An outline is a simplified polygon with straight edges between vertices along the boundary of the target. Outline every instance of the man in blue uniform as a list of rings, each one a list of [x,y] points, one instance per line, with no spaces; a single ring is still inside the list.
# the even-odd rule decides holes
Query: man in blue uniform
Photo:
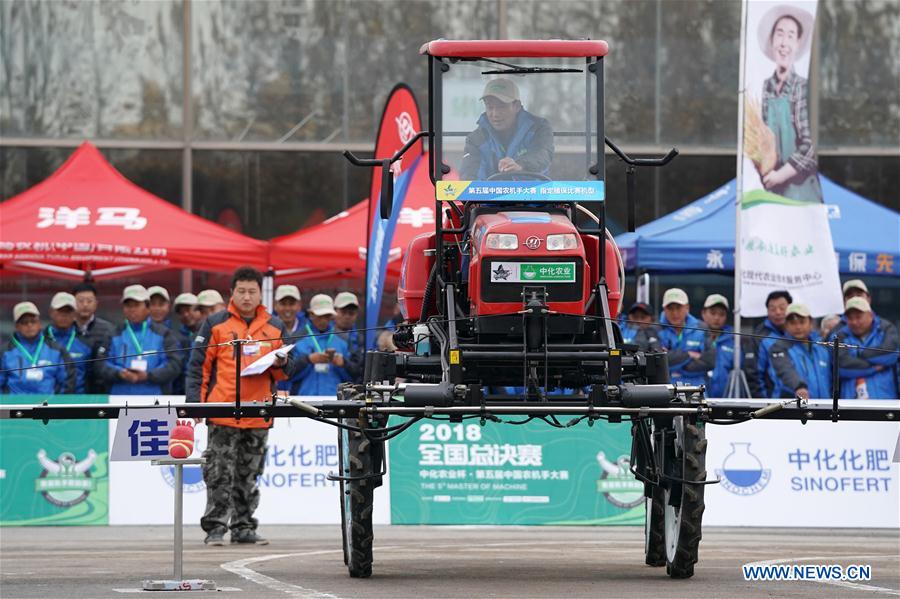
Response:
[[[302,337],[306,335],[306,329],[309,319],[302,306],[302,298],[300,290],[296,285],[286,284],[277,286],[274,296],[275,301],[274,310],[283,324],[287,333],[285,343],[296,345]],[[280,390],[295,393],[299,389],[299,385],[304,369],[298,368],[295,375],[287,380],[279,381],[276,386]],[[293,354],[296,355],[296,348]]]
[[[76,300],[73,295],[65,292],[59,292],[51,299],[49,316],[51,323],[45,330],[45,334],[48,339],[59,344],[65,349],[75,368],[76,377],[74,393],[82,394],[86,392],[87,381],[93,370],[89,361],[93,355],[89,340],[80,334],[75,324],[76,312]]]
[[[633,303],[627,313],[619,318],[619,324],[624,343],[638,345],[639,349],[646,351],[650,348],[651,340],[658,337],[658,327],[653,324],[653,309],[649,304],[642,302]]]
[[[130,285],[123,290],[122,305],[125,319],[110,342],[108,348],[102,348],[100,355],[110,358],[98,363],[98,375],[111,386],[111,395],[158,395],[171,393],[172,382],[182,373],[182,365],[185,358],[178,340],[171,330],[151,320],[149,306],[149,294],[142,285]]]
[[[45,395],[71,393],[75,390],[76,373],[68,355],[61,345],[42,334],[39,310],[32,302],[20,302],[13,307],[15,330],[6,349],[0,356],[0,393],[11,394],[36,394]]]
[[[706,374],[708,367],[703,357],[705,335],[699,320],[690,314],[689,298],[684,290],[677,288],[671,288],[665,292],[663,299],[663,313],[659,335],[659,346],[668,353],[668,362],[671,382],[686,385],[702,385],[706,383]]]
[[[787,290],[778,290],[770,293],[766,300],[767,318],[753,330],[754,341],[744,354],[744,367],[751,397],[756,398],[776,398],[781,397],[781,391],[778,387],[774,371],[769,361],[770,351],[772,347],[778,340],[786,338],[785,325],[787,310],[794,300]]]
[[[898,399],[898,336],[897,329],[892,323],[877,317],[866,298],[857,296],[847,300],[845,310],[846,323],[839,325],[833,334],[839,342],[855,347],[840,350],[839,358],[840,397],[847,399]]]
[[[345,367],[352,381],[358,383],[362,382],[364,366],[365,352],[362,339],[357,329],[356,324],[359,312],[359,300],[353,292],[339,292],[335,297],[334,302],[336,311],[335,320],[335,331],[347,344],[349,353]]]
[[[727,387],[728,377],[734,365],[734,338],[732,334],[733,328],[727,324],[729,305],[727,298],[720,294],[710,294],[705,301],[701,316],[706,327],[704,351],[704,359],[711,371],[708,375],[708,382],[707,397],[723,397]]]
[[[799,397],[803,399],[827,399],[831,397],[831,354],[829,348],[813,342],[820,340],[814,328],[810,310],[803,304],[793,303],[787,308],[785,326],[788,335],[772,344],[769,357],[775,376],[776,388],[779,394],[771,396],[773,399]]]
[[[346,369],[349,351],[345,340],[335,333],[333,320],[335,313],[332,297],[322,294],[318,294],[312,298],[309,305],[310,321],[304,328],[306,336],[298,341],[293,351],[298,360],[301,371],[299,385],[296,391],[292,389],[290,393],[311,396],[334,396],[338,385],[342,382],[347,382],[351,379]]]

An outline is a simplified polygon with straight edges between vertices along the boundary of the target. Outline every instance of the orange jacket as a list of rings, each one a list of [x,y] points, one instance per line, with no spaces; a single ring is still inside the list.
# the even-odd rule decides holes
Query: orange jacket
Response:
[[[264,355],[283,346],[282,337],[288,334],[280,320],[270,315],[262,305],[257,307],[256,315],[249,325],[241,316],[234,304],[230,302],[227,310],[209,316],[193,341],[193,349],[186,381],[186,401],[191,402],[220,402],[235,403],[236,364],[233,345],[218,345],[238,339],[260,340],[256,343],[242,346],[241,365],[242,370]],[[287,364],[281,368],[272,367],[262,374],[241,378],[241,402],[269,401],[276,388],[276,381],[287,379],[294,368],[294,361],[289,354]],[[270,428],[273,422],[258,418],[243,418],[239,421],[232,418],[209,418],[215,424],[239,428]]]

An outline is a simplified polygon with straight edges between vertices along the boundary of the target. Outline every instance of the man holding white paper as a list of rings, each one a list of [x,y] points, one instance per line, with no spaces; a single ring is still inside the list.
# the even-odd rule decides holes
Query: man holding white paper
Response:
[[[283,341],[288,332],[279,319],[269,314],[261,303],[262,274],[250,267],[241,267],[233,275],[230,300],[227,310],[209,315],[195,339],[186,384],[186,402],[234,403],[237,383],[234,340],[244,340],[240,347],[240,371],[273,352],[278,355],[271,366],[258,374],[240,377],[242,402],[270,401],[279,381],[289,378],[295,368],[295,361],[288,353]],[[267,436],[273,421],[260,418],[209,418],[208,423],[208,438],[203,475],[207,490],[207,506],[201,521],[208,545],[219,546],[224,545],[224,535],[230,528],[232,544],[268,544],[257,532],[258,522],[253,516],[259,502],[259,491],[256,481],[264,470]]]

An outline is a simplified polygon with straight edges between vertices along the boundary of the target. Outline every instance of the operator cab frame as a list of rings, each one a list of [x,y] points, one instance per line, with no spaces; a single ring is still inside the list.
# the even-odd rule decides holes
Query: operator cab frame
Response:
[[[448,240],[461,236],[472,237],[475,212],[472,204],[482,207],[496,206],[507,211],[542,212],[564,210],[572,215],[571,220],[581,238],[580,247],[597,253],[589,258],[599,275],[590,300],[586,296],[580,299],[598,316],[608,316],[606,268],[607,257],[602,243],[586,243],[587,236],[606,239],[604,132],[604,94],[603,59],[608,52],[608,43],[597,40],[437,40],[422,45],[420,53],[429,57],[428,125],[431,142],[429,173],[436,190],[435,212],[446,217],[436,219],[435,241],[439,267],[439,283],[462,283],[452,270],[445,250]],[[581,130],[568,127],[553,130],[553,141],[564,140],[570,149],[584,143],[581,155],[569,150],[578,159],[583,158],[582,167],[563,169],[570,179],[554,179],[532,173],[495,175],[484,181],[458,181],[457,173],[447,161],[446,141],[466,135],[465,131],[446,131],[452,122],[445,117],[445,96],[449,86],[467,86],[470,98],[479,86],[496,77],[514,78],[521,89],[524,79],[559,83],[562,76],[574,92],[567,96],[570,106],[581,106],[580,114],[573,110],[562,120],[581,123]],[[598,223],[579,227],[575,203],[590,203]],[[470,73],[482,75],[477,86],[471,77],[453,78],[464,67]],[[587,274],[587,259],[578,280]],[[546,105],[543,113],[536,116],[549,116]],[[584,82],[573,84],[576,77]],[[470,127],[477,126],[473,118]]]

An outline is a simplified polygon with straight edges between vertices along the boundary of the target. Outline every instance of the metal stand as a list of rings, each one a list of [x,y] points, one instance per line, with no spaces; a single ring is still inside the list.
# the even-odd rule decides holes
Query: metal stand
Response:
[[[183,459],[165,458],[152,460],[151,464],[155,466],[175,466],[174,535],[174,580],[144,580],[142,586],[144,591],[166,591],[217,590],[214,581],[199,579],[183,580],[183,465],[201,465],[205,463],[205,457]]]

